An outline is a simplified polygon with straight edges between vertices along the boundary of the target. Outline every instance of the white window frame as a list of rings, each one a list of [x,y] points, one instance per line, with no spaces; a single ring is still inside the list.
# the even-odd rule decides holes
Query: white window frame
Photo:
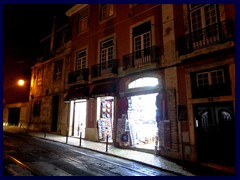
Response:
[[[113,60],[115,56],[115,46],[114,48],[115,44],[114,37],[110,37],[112,38],[109,38],[100,42],[100,57],[101,69],[103,70],[108,69],[112,67],[112,64],[110,60]],[[109,43],[111,45],[106,45]],[[111,42],[112,40],[112,44]]]
[[[217,9],[215,4],[209,4],[205,5],[197,6],[196,8],[192,8],[190,14],[190,15],[192,26],[191,25],[192,31],[193,31],[203,28],[204,28],[209,25],[211,25],[215,23],[217,23]],[[208,23],[206,21],[206,13],[205,8],[207,7],[211,7],[209,6],[214,6],[214,10],[215,12],[213,16],[211,16],[211,18],[215,16],[215,20],[214,23],[211,19],[212,22]],[[196,13],[196,11],[200,11],[201,21],[201,27],[197,28],[194,28],[193,25],[193,13]]]
[[[77,51],[76,54],[76,70],[78,70],[82,69],[87,68],[87,49],[82,49],[84,50]]]
[[[193,33],[193,47],[196,48],[201,47],[199,46],[204,46],[205,42],[207,44],[213,40],[212,37],[215,40],[219,39],[219,35],[218,32],[216,32],[217,34],[208,33],[206,28],[204,32],[203,29],[218,22],[217,13],[217,5],[215,4],[206,4],[204,5],[196,5],[192,9],[190,4],[190,9],[191,29]],[[210,11],[206,11],[207,8],[211,10]],[[195,16],[196,13],[198,13],[198,16]],[[206,21],[210,20],[209,21],[209,22]],[[195,23],[194,21],[195,18]]]
[[[149,31],[147,32],[146,32],[140,35],[134,37],[134,52],[145,49],[146,48],[151,47],[151,32]],[[141,48],[137,48],[136,41],[137,43],[137,39],[139,39],[140,37],[140,45],[139,47]],[[145,36],[148,35],[148,39],[146,41]]]
[[[208,71],[210,72],[205,72],[197,73],[196,76],[197,83],[197,87],[202,87],[208,85],[218,84],[221,83],[225,83],[225,81],[224,70],[222,69],[217,69],[219,70]],[[221,76],[219,75],[220,76],[216,75],[218,76],[214,76],[211,74],[214,73],[218,74],[218,72],[221,72]],[[213,80],[214,77],[216,77],[217,81],[215,83]],[[205,77],[207,78],[201,77],[199,76],[204,76],[202,75],[206,75]],[[222,81],[219,80],[222,79]]]

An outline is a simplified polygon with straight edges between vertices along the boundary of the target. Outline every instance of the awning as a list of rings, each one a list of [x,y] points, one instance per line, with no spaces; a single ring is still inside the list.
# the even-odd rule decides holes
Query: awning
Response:
[[[65,98],[64,97],[64,101],[67,101],[79,99],[84,99],[89,98],[89,87],[87,86],[74,86],[70,87],[68,92]]]
[[[92,91],[90,96],[93,97],[111,96],[115,96],[116,94],[116,85],[113,83],[106,83],[108,84],[103,84],[95,85]]]

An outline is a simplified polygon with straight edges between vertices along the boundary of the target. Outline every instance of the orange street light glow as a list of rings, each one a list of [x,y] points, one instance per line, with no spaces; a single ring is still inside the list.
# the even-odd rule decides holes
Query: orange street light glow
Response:
[[[18,79],[18,84],[19,86],[23,86],[24,84],[24,80],[20,79],[19,81]]]

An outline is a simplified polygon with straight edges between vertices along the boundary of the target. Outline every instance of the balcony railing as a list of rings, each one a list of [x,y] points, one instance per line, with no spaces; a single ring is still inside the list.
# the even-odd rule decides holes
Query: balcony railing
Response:
[[[160,63],[160,48],[156,46],[151,46],[153,47],[146,48],[142,50],[137,51],[133,53],[129,54],[123,56],[123,70],[132,69],[132,68],[136,68],[149,64],[156,63]]]
[[[113,59],[108,61],[107,61],[97,64],[93,65],[92,68],[92,76],[93,78],[98,77],[104,74],[117,74],[118,72],[118,63],[117,59]]]
[[[68,72],[68,84],[70,84],[75,82],[79,80],[83,80],[88,81],[89,70],[88,68],[84,68],[82,69],[70,72],[69,74]]]
[[[213,24],[201,29],[192,32],[184,36],[179,37],[178,40],[178,49],[179,55],[182,55],[190,53],[194,51],[195,50],[207,47],[213,45],[227,42],[228,41],[233,41],[234,39],[234,22],[230,20],[226,20],[228,21],[221,21],[223,22]]]

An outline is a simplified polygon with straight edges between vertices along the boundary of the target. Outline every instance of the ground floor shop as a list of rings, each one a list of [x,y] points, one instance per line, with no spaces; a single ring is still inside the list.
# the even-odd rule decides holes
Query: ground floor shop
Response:
[[[132,146],[138,148],[146,149],[150,149],[154,150],[157,139],[157,132],[156,110],[157,110],[156,103],[156,99],[157,93],[150,93],[152,94],[148,94],[132,96],[128,97],[128,111],[127,113],[129,129],[128,129],[130,137],[131,145]]]
[[[104,141],[112,142],[113,140],[113,136],[114,130],[113,126],[114,120],[115,108],[114,101],[114,97],[110,96],[105,96],[103,97],[98,97],[97,100],[97,121],[98,137],[99,141],[101,141],[106,142]]]
[[[87,110],[87,100],[85,99],[81,100],[77,100],[71,101],[70,110],[70,127],[69,131],[71,136],[78,137],[86,138],[85,137],[85,132],[87,117],[86,118]]]
[[[159,148],[160,144],[159,142],[162,137],[160,139],[160,132],[159,134],[160,126],[160,121],[166,118],[165,116],[166,112],[165,105],[165,101],[166,97],[163,89],[162,78],[161,74],[158,72],[153,73],[147,73],[140,76],[139,75],[133,76],[127,78],[123,78],[120,82],[120,96],[118,100],[118,110],[117,129],[116,144],[120,146],[120,148],[133,148],[137,150],[142,150],[148,152],[156,153]]]

